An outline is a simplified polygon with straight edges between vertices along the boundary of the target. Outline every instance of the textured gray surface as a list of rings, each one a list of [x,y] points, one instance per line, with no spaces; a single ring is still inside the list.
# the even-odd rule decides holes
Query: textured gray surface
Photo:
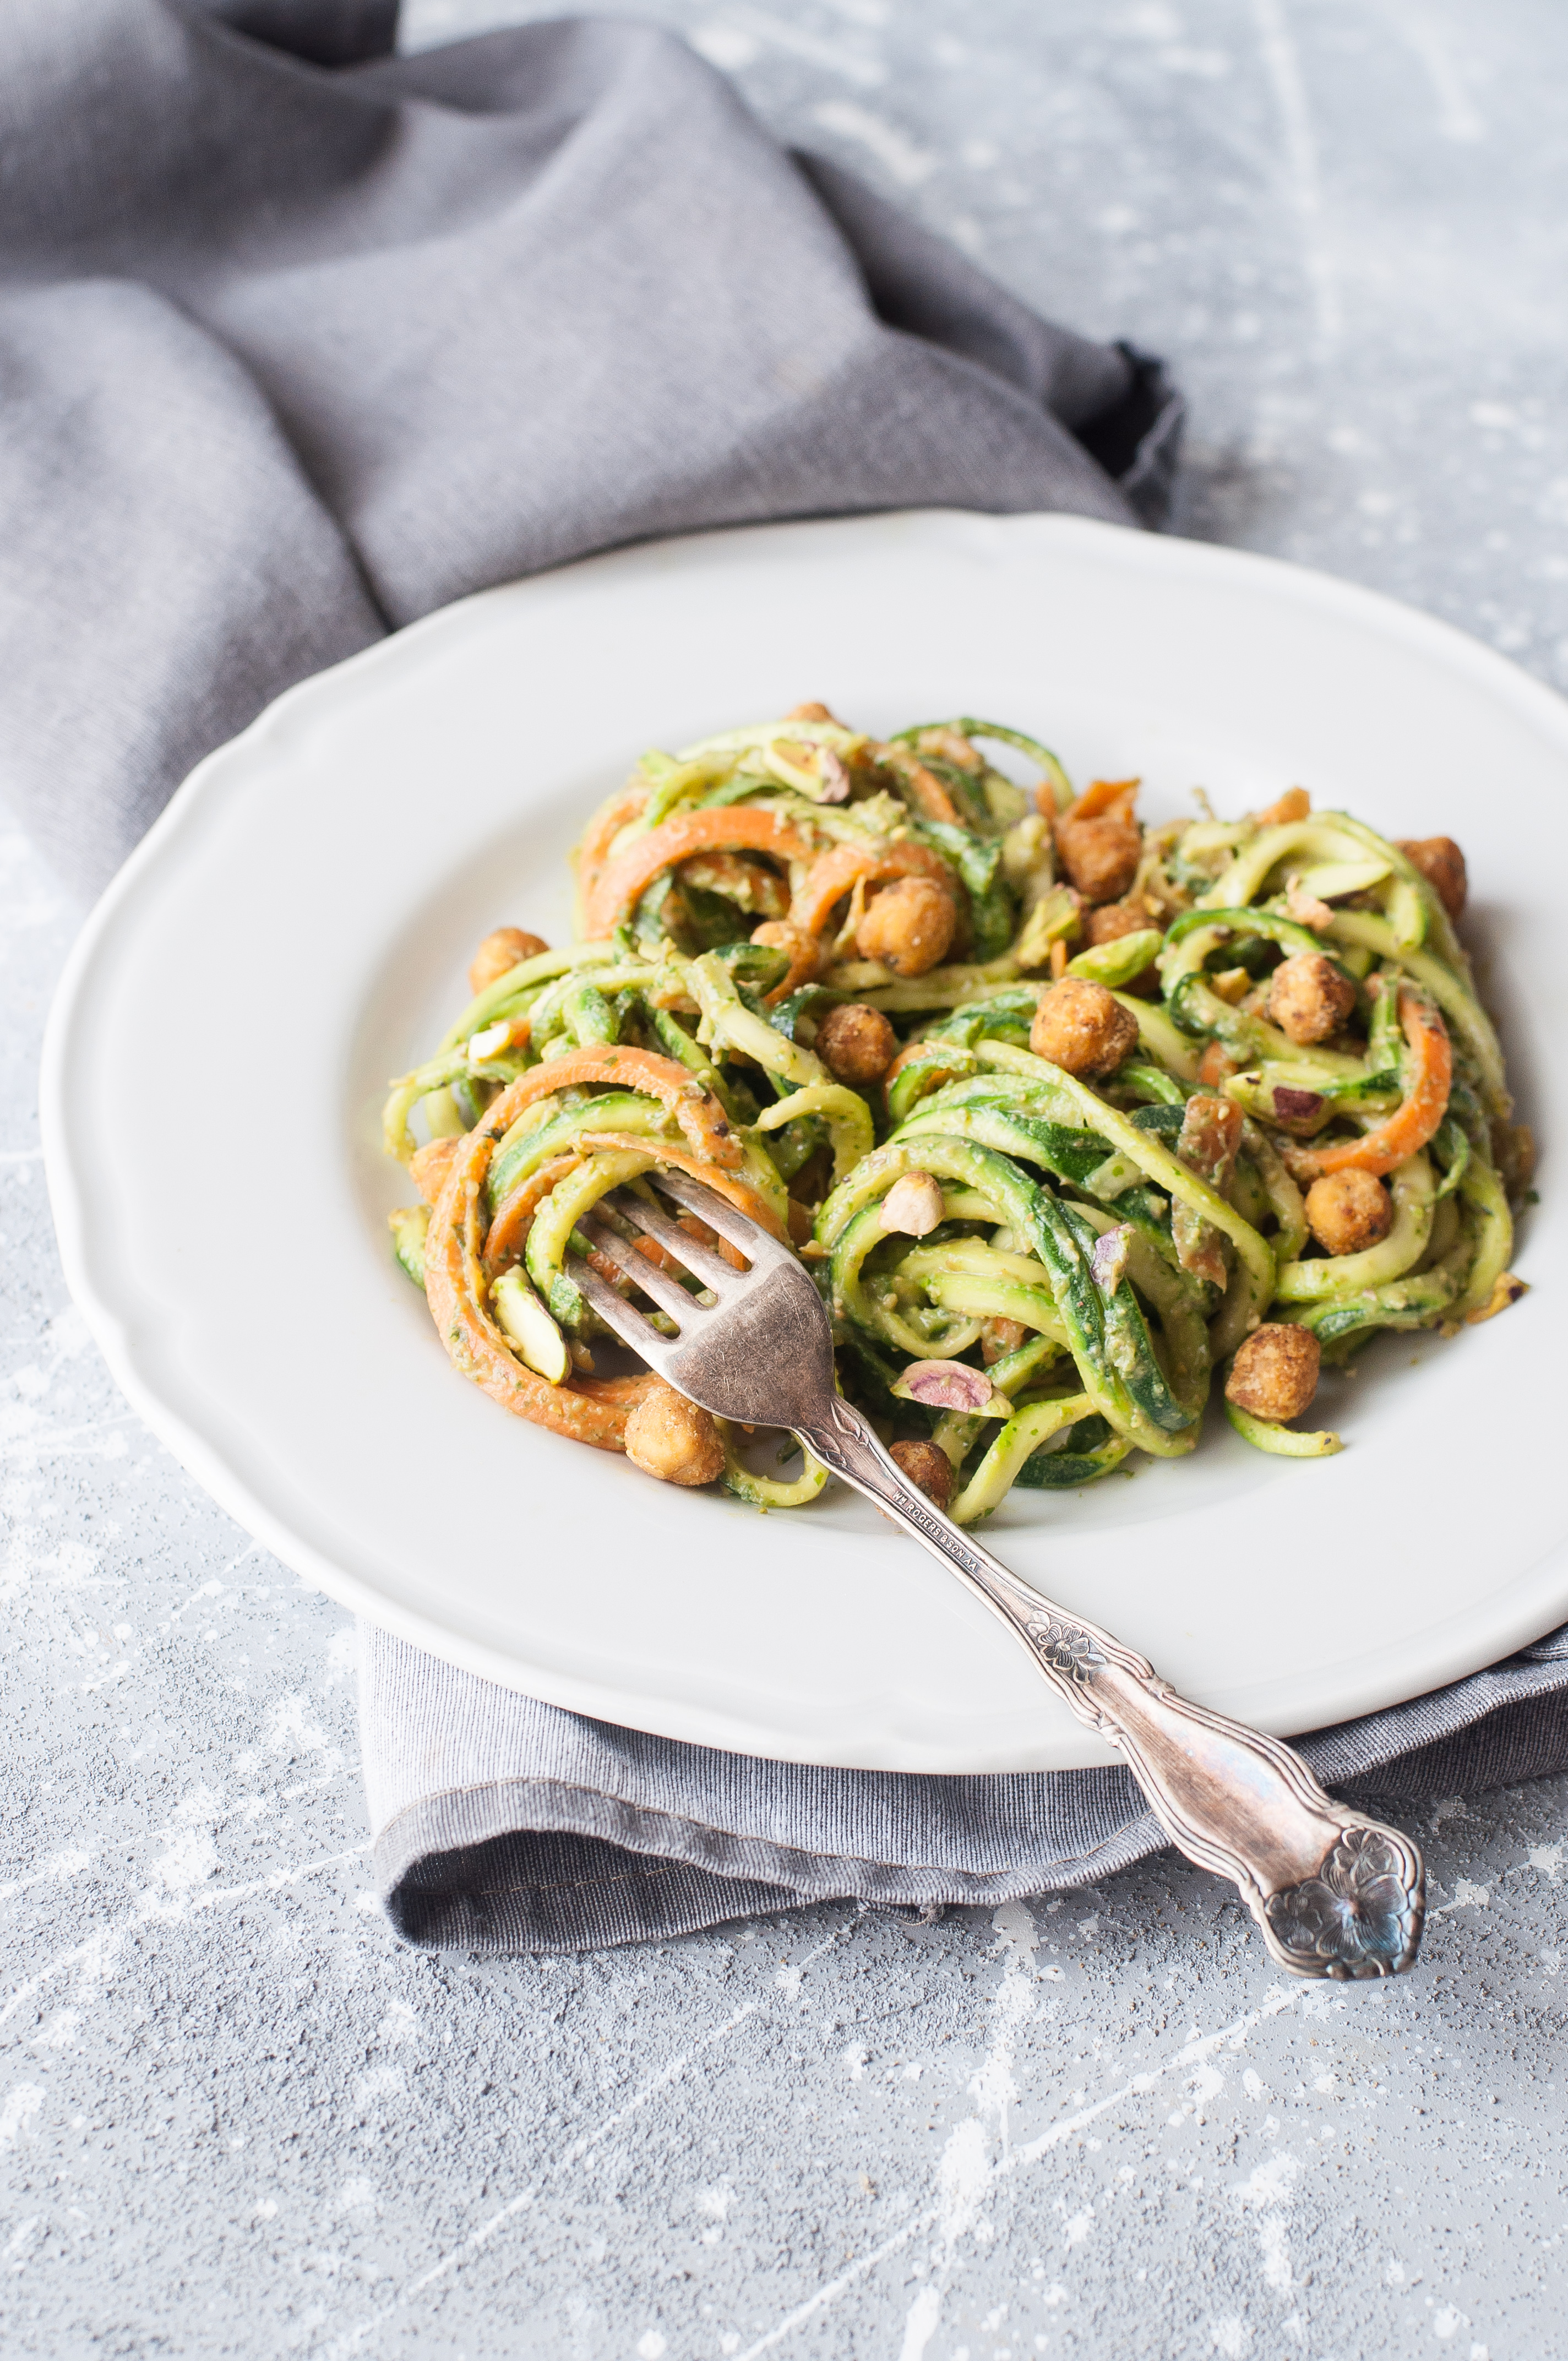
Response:
[[[63,1296],[36,1154],[35,1061],[45,1002],[78,917],[16,840],[0,843],[5,1090],[0,1168],[5,1389],[0,1412],[8,1761],[0,2077],[0,2341],[7,2356],[433,2353],[476,2360],[850,2354],[905,2361],[1279,2354],[1328,2361],[1426,2352],[1530,2361],[1568,2355],[1558,2288],[1568,2211],[1562,2133],[1568,1781],[1422,1808],[1438,1905],[1418,1974],[1379,1991],[1282,1990],[1223,1891],[1168,1860],[1090,1894],[916,1928],[828,1908],[639,1953],[494,1966],[400,1953],[367,1905],[346,1620],[264,1557],[185,1478],[121,1404]],[[1561,307],[1568,20],[1542,0],[1442,6],[1417,0],[1203,0],[1203,5],[848,0],[756,8],[670,4],[647,12],[695,32],[786,135],[825,146],[970,247],[1027,297],[1096,333],[1126,332],[1171,354],[1195,401],[1195,464],[1186,528],[1308,559],[1438,609],[1568,686],[1568,410]],[[499,6],[420,0],[410,35],[431,39],[506,18]]]

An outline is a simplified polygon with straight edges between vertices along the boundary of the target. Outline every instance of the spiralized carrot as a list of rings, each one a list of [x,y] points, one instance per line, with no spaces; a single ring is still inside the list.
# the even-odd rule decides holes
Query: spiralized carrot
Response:
[[[1299,1180],[1356,1168],[1379,1178],[1407,1160],[1431,1139],[1444,1117],[1452,1085],[1453,1060],[1450,1040],[1441,1015],[1433,1005],[1408,987],[1399,988],[1398,1016],[1411,1055],[1410,1084],[1403,1102],[1387,1122],[1357,1139],[1323,1148],[1287,1150],[1287,1160]]]
[[[567,1437],[607,1451],[621,1451],[632,1400],[578,1391],[574,1384],[553,1385],[520,1362],[481,1304],[485,1281],[479,1253],[484,1224],[482,1191],[495,1142],[488,1126],[478,1126],[465,1138],[431,1218],[424,1246],[425,1292],[436,1330],[454,1365],[506,1411]]]
[[[1111,815],[1130,816],[1141,781],[1136,778],[1117,781],[1095,780],[1059,818],[1063,822],[1068,823]]]
[[[950,825],[960,824],[960,816],[948,792],[937,776],[906,748],[882,744],[873,750],[878,763],[893,770],[906,783],[914,804],[924,818]]]
[[[806,835],[780,813],[747,805],[700,807],[678,814],[632,842],[590,882],[585,877],[582,905],[583,928],[589,939],[608,934],[629,915],[644,890],[663,871],[695,854],[724,849],[743,849],[772,854],[789,862],[808,861],[813,848]]]
[[[582,1160],[579,1155],[572,1153],[547,1161],[521,1181],[496,1208],[483,1246],[483,1264],[488,1278],[494,1279],[505,1266],[521,1257],[534,1213],[545,1196]]]
[[[604,865],[616,835],[643,811],[652,789],[647,781],[635,777],[619,793],[606,801],[593,817],[577,847],[576,856],[580,896],[587,895]]]
[[[656,1098],[668,1108],[698,1157],[730,1171],[740,1167],[744,1157],[721,1104],[685,1067],[659,1054],[625,1046],[595,1043],[533,1069],[508,1086],[486,1113],[484,1130],[498,1140],[529,1104],[572,1084],[604,1082]]]
[[[790,923],[816,937],[826,926],[835,906],[860,883],[868,887],[914,874],[928,878],[958,900],[954,873],[938,854],[917,842],[896,840],[881,844],[847,842],[837,845],[814,863],[791,904]]]

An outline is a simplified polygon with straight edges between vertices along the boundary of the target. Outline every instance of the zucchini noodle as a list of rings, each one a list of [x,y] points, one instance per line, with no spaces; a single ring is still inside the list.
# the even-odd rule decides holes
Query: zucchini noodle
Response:
[[[506,928],[480,948],[470,1002],[429,1059],[390,1084],[382,1135],[424,1201],[392,1216],[392,1248],[458,1368],[514,1414],[611,1451],[658,1380],[595,1371],[595,1350],[621,1354],[573,1278],[584,1259],[668,1334],[669,1321],[605,1246],[608,1228],[696,1291],[700,1285],[614,1208],[628,1190],[731,1254],[659,1191],[663,1173],[693,1175],[795,1247],[831,1313],[840,1388],[888,1438],[951,1470],[950,1512],[962,1524],[992,1512],[1013,1489],[1080,1488],[1144,1455],[1181,1458],[1260,1323],[1300,1361],[1344,1361],[1379,1330],[1459,1329],[1514,1301],[1512,1205],[1527,1187],[1532,1147],[1512,1115],[1500,1048],[1453,926],[1453,846],[1393,844],[1350,814],[1314,812],[1302,790],[1243,820],[1139,825],[1134,781],[1094,782],[1080,796],[1049,747],[1010,726],[970,718],[915,725],[882,741],[811,708],[647,756],[588,824],[576,857],[580,943],[556,950]],[[701,1476],[761,1510],[806,1507],[828,1480],[816,1461],[718,1421]],[[1331,1456],[1339,1438],[1266,1415],[1241,1387],[1223,1403],[1233,1431],[1277,1457]],[[1080,1052],[1049,1021],[1065,1007],[1091,1008],[1111,1051]],[[1330,1013],[1301,1017],[1284,962]],[[921,1370],[931,1362],[967,1364],[943,1394]],[[1334,1229],[1333,1205],[1354,1203],[1365,1226]]]

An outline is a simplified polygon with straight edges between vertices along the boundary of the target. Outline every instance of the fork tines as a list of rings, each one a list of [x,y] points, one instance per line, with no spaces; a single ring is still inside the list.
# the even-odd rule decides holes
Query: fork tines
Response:
[[[708,1313],[746,1286],[753,1272],[739,1272],[637,1193],[624,1187],[608,1193],[600,1208],[655,1241],[703,1284],[706,1299],[696,1296],[592,1213],[580,1217],[576,1228],[634,1288],[671,1315],[686,1335]],[[599,1272],[580,1262],[573,1264],[572,1278],[595,1311],[618,1335],[657,1368],[670,1344]],[[766,1236],[714,1192],[682,1175],[660,1174],[660,1186],[743,1251],[756,1257],[758,1240]]]
[[[736,1276],[733,1268],[640,1196],[624,1188],[611,1191],[602,1202],[605,1206],[660,1244],[706,1285],[718,1289]],[[735,1241],[743,1247],[745,1239]],[[648,1258],[639,1256],[640,1264]]]

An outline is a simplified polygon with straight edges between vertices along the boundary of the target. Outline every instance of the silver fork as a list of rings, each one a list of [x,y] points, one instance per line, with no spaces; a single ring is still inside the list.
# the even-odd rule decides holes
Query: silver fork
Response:
[[[1145,1659],[1107,1632],[1025,1585],[911,1485],[861,1415],[836,1391],[830,1322],[815,1283],[795,1256],[714,1191],[681,1174],[660,1172],[657,1188],[742,1252],[751,1268],[739,1272],[630,1190],[611,1192],[603,1204],[668,1250],[704,1287],[704,1301],[592,1216],[578,1224],[607,1258],[671,1317],[679,1334],[664,1337],[591,1267],[576,1261],[572,1277],[603,1321],[680,1392],[728,1421],[789,1428],[817,1459],[859,1490],[949,1568],[1002,1620],[1071,1711],[1121,1751],[1165,1833],[1196,1864],[1233,1880],[1249,1906],[1274,1960],[1297,1975],[1342,1979],[1397,1974],[1415,1960],[1424,1916],[1424,1866],[1409,1837],[1334,1802],[1288,1745],[1179,1697]]]

